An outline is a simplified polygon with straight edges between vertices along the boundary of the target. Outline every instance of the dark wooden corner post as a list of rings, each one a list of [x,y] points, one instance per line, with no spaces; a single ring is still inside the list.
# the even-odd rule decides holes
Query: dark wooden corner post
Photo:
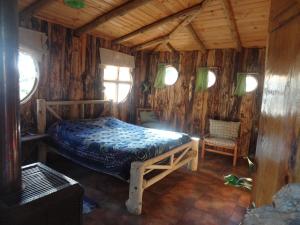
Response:
[[[18,50],[18,21],[17,0],[0,0],[0,196],[12,192],[16,191],[21,188],[20,145],[20,133],[19,110],[19,88],[17,64]]]

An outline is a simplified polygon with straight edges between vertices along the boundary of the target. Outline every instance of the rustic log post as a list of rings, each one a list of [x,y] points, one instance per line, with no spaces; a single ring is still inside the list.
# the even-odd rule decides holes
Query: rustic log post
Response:
[[[85,118],[85,104],[81,104],[80,109],[80,118],[83,119]]]
[[[46,129],[46,113],[47,107],[45,99],[38,99],[37,102],[37,130],[39,134],[44,134]]]
[[[131,164],[130,177],[129,198],[126,203],[126,206],[129,212],[136,215],[140,215],[142,210],[142,200],[144,188],[144,181],[143,177],[144,173],[144,167],[142,162],[134,162],[132,163]]]
[[[0,195],[3,195],[17,191],[21,188],[20,145],[20,138],[19,101],[19,82],[17,65],[18,53],[18,13],[17,0],[13,0],[9,1],[5,0],[0,0]]]
[[[193,137],[192,138],[192,149],[195,153],[196,151],[196,156],[194,157],[192,161],[189,162],[188,167],[191,171],[197,171],[198,165],[198,160],[199,144],[199,138]]]
[[[44,134],[46,130],[46,119],[47,105],[45,99],[37,99],[37,132],[40,134]],[[43,142],[39,142],[38,147],[39,151],[38,152],[38,161],[44,163],[46,163],[47,157],[47,147]]]

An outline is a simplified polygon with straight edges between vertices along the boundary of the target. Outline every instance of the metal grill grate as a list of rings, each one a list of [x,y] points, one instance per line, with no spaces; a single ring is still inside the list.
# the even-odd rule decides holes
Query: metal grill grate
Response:
[[[70,184],[68,180],[61,177],[57,174],[51,172],[45,169],[39,164],[35,164],[35,165],[31,167],[27,167],[22,170],[22,178],[23,190],[8,196],[4,197],[3,201],[8,206],[12,206],[17,204],[20,205],[25,204],[32,201],[50,194],[59,190]]]

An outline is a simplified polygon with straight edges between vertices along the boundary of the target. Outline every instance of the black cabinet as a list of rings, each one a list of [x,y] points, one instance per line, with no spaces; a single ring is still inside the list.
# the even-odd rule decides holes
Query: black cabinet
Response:
[[[3,225],[78,225],[82,224],[82,207],[83,189],[77,182],[59,173],[40,163],[36,163],[22,168],[22,176],[23,190],[17,193],[5,196],[1,196],[0,203],[0,224]]]

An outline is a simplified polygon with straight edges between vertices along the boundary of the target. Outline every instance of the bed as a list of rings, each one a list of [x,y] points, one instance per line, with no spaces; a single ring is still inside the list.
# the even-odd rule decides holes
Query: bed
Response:
[[[109,174],[129,182],[129,197],[126,203],[126,206],[129,212],[137,215],[141,214],[143,191],[175,170],[185,165],[192,171],[197,170],[198,158],[198,139],[192,138],[185,134],[146,128],[126,123],[110,116],[106,117],[100,117],[96,119],[85,119],[85,105],[92,104],[108,104],[110,109],[113,102],[101,100],[71,101],[46,101],[40,98],[37,102],[37,111],[38,133],[48,133],[51,138],[52,145],[45,147],[40,150],[40,161],[45,161],[47,151],[53,151],[81,165],[97,171]],[[81,111],[81,119],[77,120],[63,120],[56,111],[54,107],[61,106],[73,106],[79,104]],[[58,121],[46,127],[47,112],[50,112]]]

